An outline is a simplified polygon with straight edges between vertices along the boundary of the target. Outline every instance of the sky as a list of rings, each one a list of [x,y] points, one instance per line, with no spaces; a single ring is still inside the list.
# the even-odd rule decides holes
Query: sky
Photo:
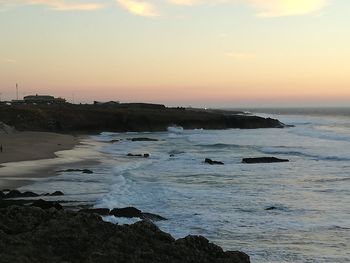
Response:
[[[0,0],[0,100],[16,99],[15,84],[19,84],[19,97],[32,94],[47,94],[63,97],[69,101],[82,102],[117,100],[123,102],[151,102],[169,105],[214,107],[289,106],[350,106],[350,0],[148,0]]]

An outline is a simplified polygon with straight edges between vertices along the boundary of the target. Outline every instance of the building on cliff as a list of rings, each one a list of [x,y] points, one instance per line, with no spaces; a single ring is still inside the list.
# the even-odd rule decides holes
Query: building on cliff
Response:
[[[25,96],[23,100],[25,104],[57,104],[66,103],[66,100],[62,98],[56,98],[53,96],[45,95],[41,95],[35,94],[37,95],[33,95]]]

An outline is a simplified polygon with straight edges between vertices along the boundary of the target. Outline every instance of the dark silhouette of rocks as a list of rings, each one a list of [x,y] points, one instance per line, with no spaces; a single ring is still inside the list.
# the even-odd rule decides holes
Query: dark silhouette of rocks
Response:
[[[140,218],[141,219],[145,219],[153,221],[162,221],[167,220],[167,219],[159,215],[151,213],[148,213],[142,212]]]
[[[148,138],[142,137],[139,137],[135,138],[130,138],[126,139],[134,142],[142,141],[140,142],[145,141],[160,141],[157,139]]]
[[[68,169],[64,170],[57,171],[59,172],[82,172],[84,174],[93,174],[93,171],[92,171],[88,169]]]
[[[264,209],[268,211],[271,210],[277,210],[278,208],[274,206],[271,206],[266,208]]]
[[[106,208],[93,208],[89,209],[82,209],[78,211],[84,213],[97,214],[102,216],[106,216],[110,215],[110,209]]]
[[[285,162],[289,162],[289,160],[285,159],[281,159],[274,157],[259,157],[257,158],[246,158],[242,159],[242,163],[252,164],[259,163],[272,163]]]
[[[43,196],[64,196],[64,193],[60,191],[56,191],[54,192],[50,194],[51,193],[47,193]]]
[[[17,190],[12,190],[10,191],[2,197],[5,199],[10,198],[20,198],[33,197],[37,197],[41,195],[28,191],[27,192],[23,192],[23,193]]]
[[[128,153],[127,156],[130,157],[138,157],[149,158],[150,156],[151,155],[147,153],[143,154],[136,154]]]
[[[124,208],[115,208],[110,211],[109,215],[112,215],[116,217],[136,218],[145,219],[153,221],[160,221],[167,220],[167,219],[159,215],[151,213],[143,212],[140,210],[134,207],[126,207]]]
[[[96,133],[106,131],[122,132],[133,131],[137,132],[148,131],[166,131],[169,126],[176,125],[183,127],[185,129],[220,129],[237,128],[244,129],[267,128],[282,128],[286,126],[277,120],[255,116],[251,116],[227,112],[223,112],[207,111],[199,109],[189,109],[167,108],[158,109],[154,108],[122,107],[115,106],[111,107],[106,107],[95,105],[81,105],[64,104],[60,105],[0,105],[0,121],[15,127],[17,130],[67,132]]]
[[[54,208],[58,210],[64,209],[63,208],[58,202],[46,201],[42,199],[39,199],[34,201],[31,206],[34,207],[38,207],[42,209],[47,209]]]
[[[211,243],[202,236],[190,236],[176,240],[168,234],[162,231],[155,225],[149,221],[143,221],[130,225],[116,225],[102,221],[99,215],[52,209],[45,210],[35,207],[19,207],[13,206],[0,210],[0,262],[25,262],[29,263],[44,262],[56,263],[67,262],[83,262],[100,263],[125,262],[144,263],[148,262],[159,263],[250,263],[249,257],[244,253],[236,251],[229,251],[225,252],[219,247]]]
[[[142,211],[134,207],[126,207],[124,208],[115,208],[110,211],[110,215],[114,215],[116,217],[122,217],[131,218],[136,217],[140,218],[142,214]]]
[[[205,161],[205,163],[207,163],[211,165],[224,165],[224,163],[220,161],[215,161],[208,158],[206,158]]]

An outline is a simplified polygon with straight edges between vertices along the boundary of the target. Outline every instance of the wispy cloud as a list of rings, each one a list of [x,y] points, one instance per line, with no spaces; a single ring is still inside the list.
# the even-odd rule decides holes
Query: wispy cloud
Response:
[[[127,10],[131,13],[136,15],[143,16],[153,17],[160,16],[160,14],[155,5],[147,1],[133,0],[117,0],[120,6]]]
[[[13,7],[21,5],[40,5],[48,7],[50,9],[60,11],[91,11],[101,9],[105,7],[107,5],[96,2],[77,1],[59,0],[0,0],[0,8],[6,8]]]
[[[329,4],[329,0],[249,0],[250,4],[258,10],[258,17],[270,17],[287,16],[300,15],[304,15],[317,12],[321,10]]]
[[[13,64],[17,63],[17,60],[8,58],[8,59],[5,60],[6,63]]]

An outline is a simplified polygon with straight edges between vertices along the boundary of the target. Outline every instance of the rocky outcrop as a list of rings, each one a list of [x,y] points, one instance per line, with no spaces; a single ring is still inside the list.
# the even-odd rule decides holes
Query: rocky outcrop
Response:
[[[136,108],[102,107],[94,105],[75,105],[66,104],[62,105],[11,105],[13,106],[0,105],[0,121],[12,126],[19,130],[43,131],[66,132],[76,132],[93,133],[107,131],[122,132],[133,131],[137,132],[148,131],[166,131],[169,126],[174,125],[180,126],[186,129],[219,129],[238,128],[243,129],[266,128],[281,128],[286,126],[277,120],[255,116],[249,116],[226,112],[224,113],[194,109],[174,108],[155,109],[151,108]]]
[[[151,155],[147,153],[143,154],[136,154],[128,153],[127,156],[130,157],[138,157],[149,158],[150,156]]]
[[[34,207],[38,207],[42,209],[49,209],[54,208],[58,210],[60,210],[64,208],[57,202],[50,201],[46,201],[42,199],[39,199],[34,201],[31,206]]]
[[[143,212],[140,210],[134,207],[126,207],[124,208],[115,208],[110,211],[109,215],[112,215],[116,217],[136,218],[145,219],[153,221],[160,221],[167,220],[167,219],[159,215],[151,213]]]
[[[145,141],[158,141],[158,139],[155,139],[143,137],[138,137],[134,138],[130,138],[126,139],[134,142],[142,141],[140,142]]]
[[[211,159],[207,158],[205,159],[205,163],[212,165],[224,165],[224,163],[220,161],[215,161]]]
[[[3,192],[1,190],[0,193],[0,199],[19,198],[26,198],[44,196],[61,196],[65,195],[60,191],[56,191],[50,194],[51,193],[47,193],[42,195],[29,191],[23,192],[18,191],[20,190],[7,190]]]
[[[125,262],[144,263],[148,262],[157,263],[235,263],[250,263],[249,257],[244,253],[236,251],[229,251],[225,252],[219,247],[211,243],[202,236],[190,236],[176,240],[168,234],[162,231],[155,225],[149,221],[143,221],[130,225],[115,225],[105,222],[97,215],[53,209],[44,210],[36,207],[19,207],[13,206],[0,210],[0,256],[1,262],[49,262],[53,263],[64,262],[83,262],[100,263]]]
[[[84,174],[93,174],[93,171],[92,171],[88,169],[68,169],[64,170],[57,171],[59,172],[80,172]]]
[[[289,162],[289,160],[285,159],[281,159],[274,157],[259,157],[257,158],[246,158],[242,159],[242,163],[252,164],[261,163],[272,163],[285,162]]]

